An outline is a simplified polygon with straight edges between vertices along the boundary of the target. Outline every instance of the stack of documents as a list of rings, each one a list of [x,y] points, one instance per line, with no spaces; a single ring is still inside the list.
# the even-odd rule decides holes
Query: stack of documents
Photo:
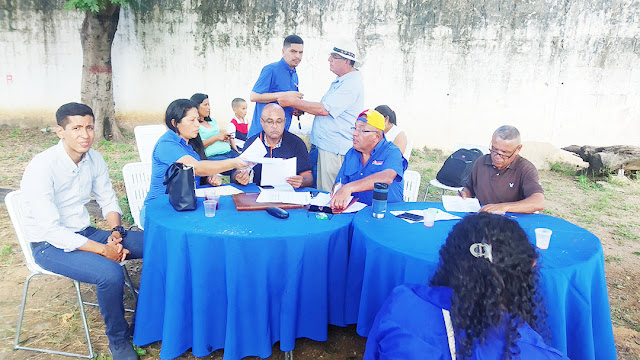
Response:
[[[460,196],[442,195],[442,201],[443,205],[446,210],[452,212],[478,212],[481,208],[481,207],[477,198],[468,198],[464,199]]]

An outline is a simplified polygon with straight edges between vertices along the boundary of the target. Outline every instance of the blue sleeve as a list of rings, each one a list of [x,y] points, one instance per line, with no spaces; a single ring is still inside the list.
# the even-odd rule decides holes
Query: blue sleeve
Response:
[[[159,141],[154,151],[153,155],[159,162],[168,166],[172,164],[182,157],[186,155],[194,157],[193,155],[188,153],[182,148],[180,144],[172,141]],[[196,160],[201,160],[198,158],[193,158]]]
[[[266,65],[262,70],[252,90],[253,92],[257,93],[262,94],[270,92],[271,85],[273,74],[272,66]]]
[[[391,144],[387,150],[387,154],[381,167],[381,170],[388,169],[394,170],[397,174],[397,175],[394,181],[399,181],[403,179],[404,171],[407,167],[408,163],[400,151],[396,146]]]
[[[343,184],[350,182],[346,177],[345,173],[347,165],[349,162],[349,157],[353,149],[350,149],[346,154],[343,162],[334,182],[334,184],[340,182]]]

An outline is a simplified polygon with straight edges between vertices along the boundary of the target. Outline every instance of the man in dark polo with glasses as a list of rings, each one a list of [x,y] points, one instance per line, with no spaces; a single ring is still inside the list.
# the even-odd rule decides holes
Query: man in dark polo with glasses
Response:
[[[461,198],[477,197],[482,207],[480,211],[500,214],[508,212],[523,213],[531,213],[542,210],[544,206],[544,197],[543,190],[540,184],[537,170],[532,163],[518,155],[522,147],[519,130],[512,126],[505,125],[500,127],[494,132],[491,143],[490,154],[480,157],[475,163],[471,174],[465,187],[460,192]]]

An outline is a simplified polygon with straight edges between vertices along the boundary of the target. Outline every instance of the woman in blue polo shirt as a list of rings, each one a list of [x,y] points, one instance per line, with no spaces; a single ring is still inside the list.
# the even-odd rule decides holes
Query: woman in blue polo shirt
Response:
[[[369,333],[363,360],[384,359],[517,359],[523,360],[566,359],[561,353],[545,344],[542,338],[536,331],[543,327],[541,316],[546,314],[537,291],[539,275],[536,264],[537,252],[518,223],[505,217],[484,212],[467,216],[454,226],[440,252],[440,261],[429,287],[421,285],[402,285],[395,289],[380,310]]]
[[[150,189],[145,200],[145,205],[150,201],[165,193],[166,187],[163,183],[165,173],[169,166],[175,162],[186,164],[194,167],[196,178],[196,184],[200,184],[199,177],[204,176],[212,176],[233,169],[246,169],[250,164],[239,158],[216,161],[202,160],[189,142],[196,139],[199,133],[199,126],[197,104],[187,99],[179,99],[172,102],[167,108],[165,116],[165,122],[169,130],[160,137],[154,148],[152,156],[152,169]]]

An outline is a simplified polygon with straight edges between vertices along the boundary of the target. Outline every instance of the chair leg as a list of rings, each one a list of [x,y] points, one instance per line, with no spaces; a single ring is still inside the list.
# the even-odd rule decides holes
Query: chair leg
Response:
[[[128,309],[125,309],[128,311],[133,313],[131,320],[130,329],[132,335],[135,328],[135,323],[137,306],[138,298],[138,290],[134,287],[129,273],[126,267],[126,265],[123,265],[122,268],[124,273],[125,279],[125,284],[131,291],[134,297],[134,305],[132,310]]]
[[[80,307],[80,311],[84,327],[87,344],[89,351],[89,355],[85,355],[65,352],[36,348],[20,346],[19,341],[26,303],[26,300],[31,279],[36,275],[41,275],[36,273],[32,273],[26,279],[20,313],[18,323],[14,345],[14,350],[26,350],[39,352],[58,355],[91,359],[95,356],[92,347],[83,304],[79,289],[79,285],[77,281],[74,281],[78,302]]]
[[[423,200],[423,202],[426,202],[427,197],[429,188],[430,186],[430,184],[428,183],[425,193]]]
[[[292,351],[289,351],[285,352],[285,360],[293,360],[293,356]]]

